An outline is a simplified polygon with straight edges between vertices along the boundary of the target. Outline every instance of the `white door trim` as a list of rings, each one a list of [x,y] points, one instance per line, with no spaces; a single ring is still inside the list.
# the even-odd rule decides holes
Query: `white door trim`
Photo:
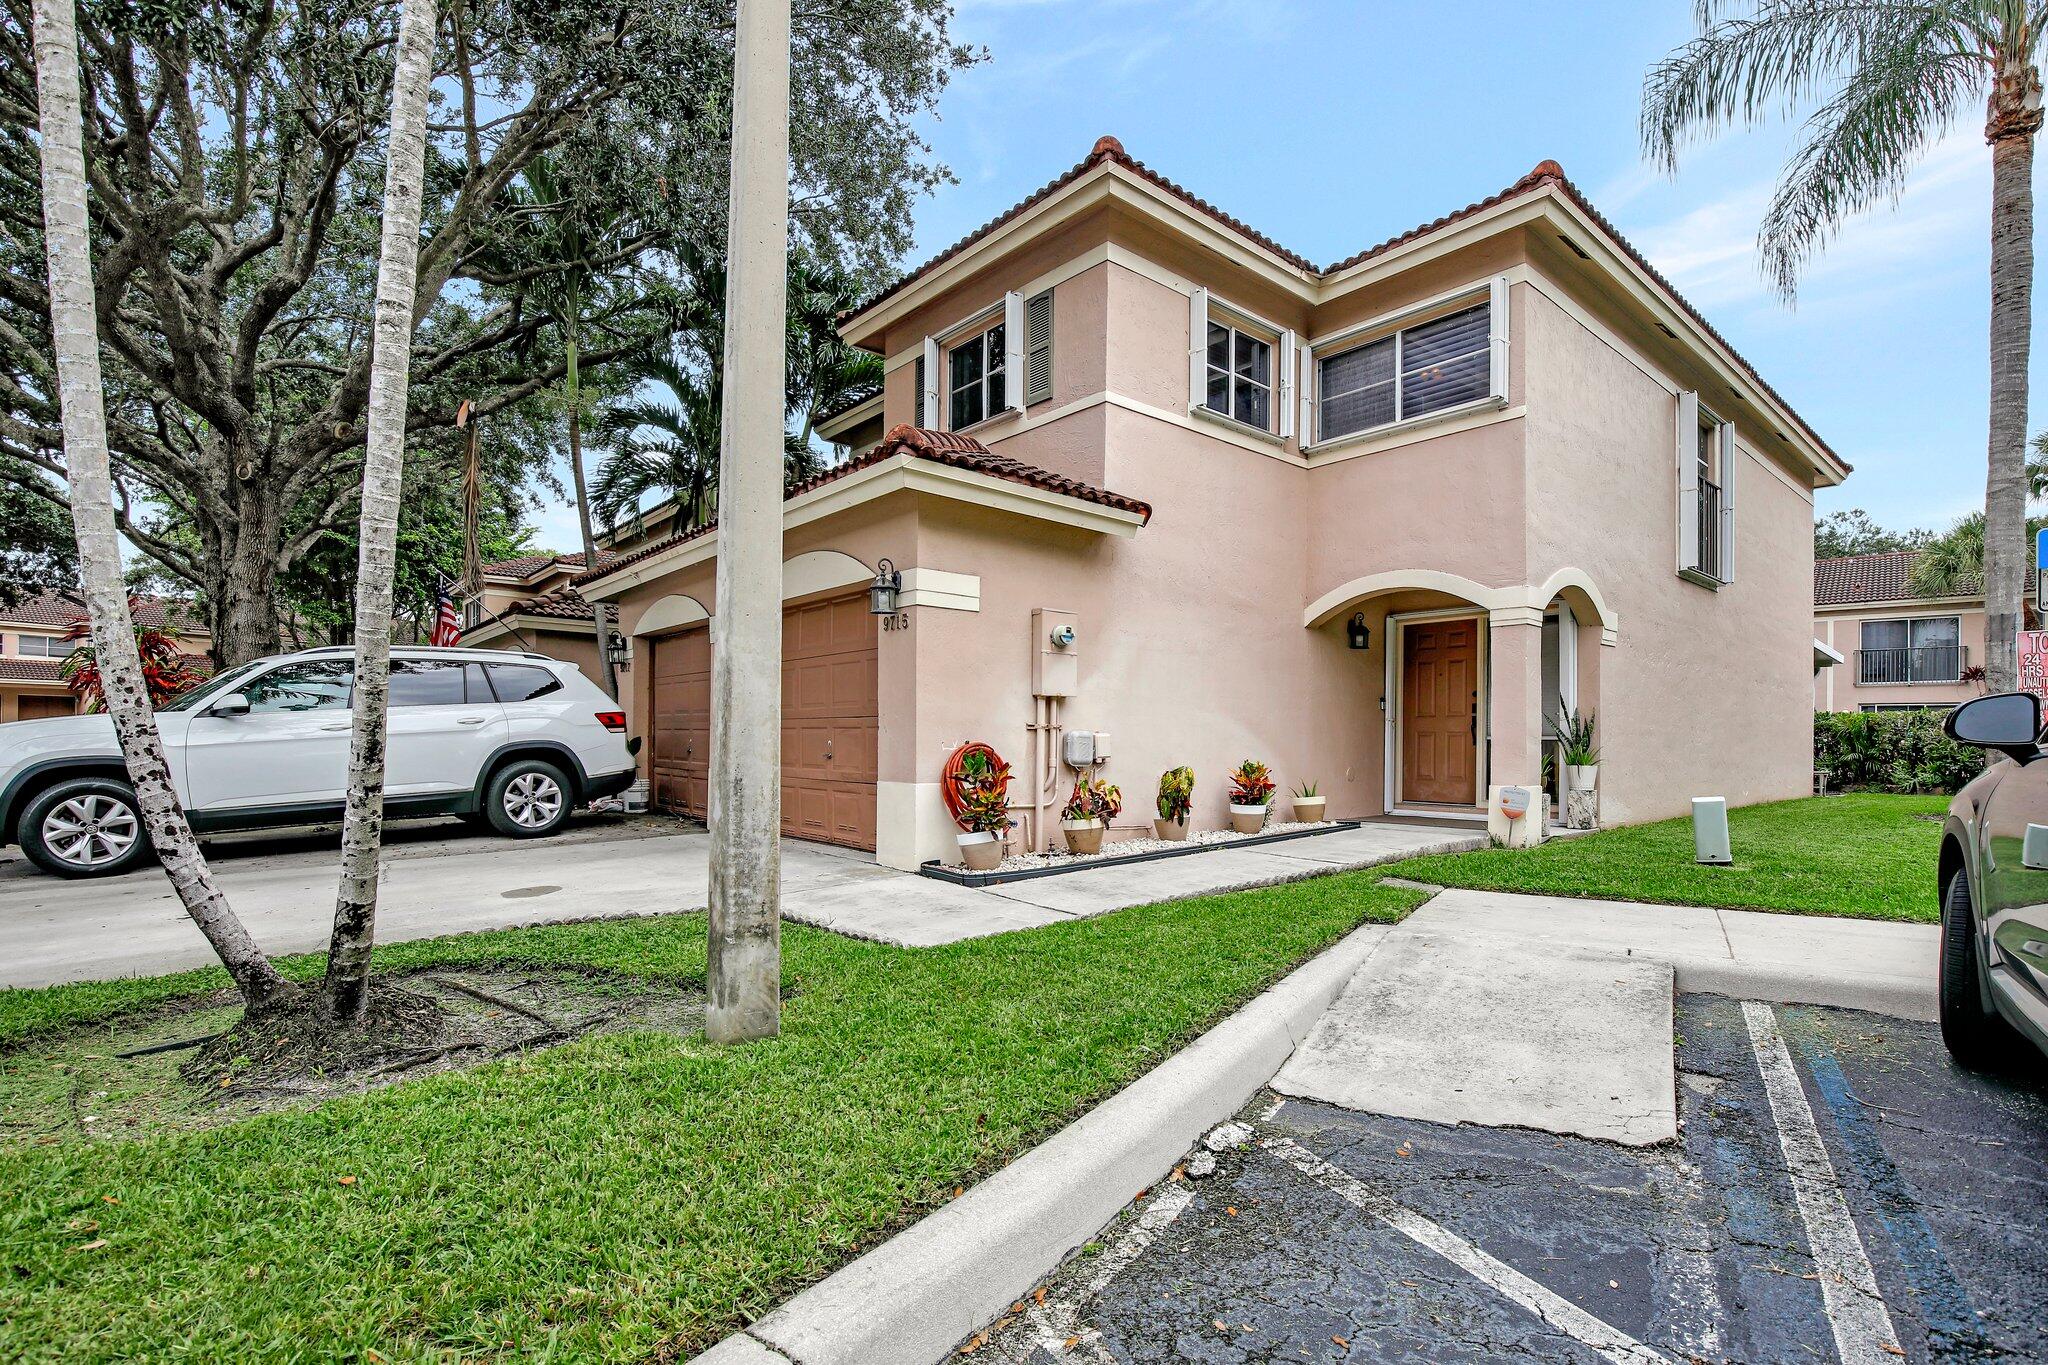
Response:
[[[1484,793],[1487,789],[1487,742],[1491,724],[1485,723],[1490,707],[1488,657],[1490,647],[1488,610],[1480,607],[1462,607],[1388,614],[1383,625],[1388,639],[1385,687],[1386,708],[1383,756],[1383,809],[1391,815],[1458,817],[1443,809],[1404,809],[1399,798],[1399,719],[1401,711],[1400,677],[1406,625],[1431,620],[1473,619],[1478,623],[1476,660],[1480,724],[1475,727],[1475,789],[1471,807],[1483,817]]]

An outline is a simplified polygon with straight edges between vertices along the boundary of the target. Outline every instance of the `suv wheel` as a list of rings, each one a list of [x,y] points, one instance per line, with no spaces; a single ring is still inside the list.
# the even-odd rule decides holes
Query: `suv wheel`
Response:
[[[126,783],[108,778],[79,778],[57,783],[31,800],[23,814],[17,837],[27,858],[44,871],[65,878],[86,878],[117,875],[133,869],[150,855],[150,843],[133,790]]]
[[[1977,948],[1977,928],[1966,871],[1958,870],[1951,878],[1943,895],[1938,993],[1938,1012],[1943,1041],[1955,1061],[1968,1070],[1992,1069],[2009,1061],[2016,1038],[2009,1026],[1995,1011],[1986,1009]]]
[[[566,822],[571,808],[571,782],[557,765],[542,759],[520,759],[506,765],[494,775],[487,787],[483,814],[492,828],[502,835],[517,838],[543,837],[558,832]]]

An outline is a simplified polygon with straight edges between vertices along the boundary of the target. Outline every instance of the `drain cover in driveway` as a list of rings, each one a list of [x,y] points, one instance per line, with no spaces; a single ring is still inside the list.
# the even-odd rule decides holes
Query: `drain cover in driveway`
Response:
[[[510,889],[501,893],[501,898],[512,899],[532,898],[559,892],[563,888],[558,885],[537,885]]]
[[[1520,944],[1511,947],[1398,931],[1384,943],[1327,1011],[1272,1083],[1277,1091],[1362,1111],[1442,1123],[1534,1128],[1637,1146],[1676,1137],[1671,968],[1620,955]]]

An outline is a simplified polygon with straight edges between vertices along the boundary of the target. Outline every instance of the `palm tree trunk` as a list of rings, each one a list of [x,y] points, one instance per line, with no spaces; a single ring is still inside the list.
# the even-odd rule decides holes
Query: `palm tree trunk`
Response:
[[[586,572],[598,566],[581,446],[580,376],[578,365],[578,324],[580,312],[580,294],[572,285],[567,291],[564,326],[566,359],[565,387],[568,406],[569,461],[571,465],[584,566]],[[608,696],[616,700],[619,694],[616,672],[610,656],[610,628],[608,604],[593,601],[593,625],[602,684]]]
[[[322,1002],[328,1020],[341,1024],[360,1023],[366,1010],[379,878],[397,514],[401,490],[420,225],[428,91],[432,76],[437,21],[435,0],[405,0],[399,24],[369,385],[355,622],[356,653],[341,872]]]
[[[33,16],[40,113],[42,175],[52,325],[72,512],[93,643],[107,705],[151,842],[183,906],[231,975],[252,1017],[295,999],[300,990],[280,976],[234,913],[214,881],[178,802],[145,683],[122,576],[114,514],[91,268],[78,51],[73,0],[37,0]]]
[[[1993,162],[1993,198],[1991,222],[1990,411],[1985,512],[1984,587],[1986,602],[1986,679],[1990,691],[2011,691],[2017,684],[2016,632],[2022,627],[2028,550],[2026,532],[2027,482],[2025,460],[2033,262],[2033,207],[2031,183],[2035,134],[2042,122],[2039,77],[2029,68],[2002,76],[1993,92],[1988,130]]]

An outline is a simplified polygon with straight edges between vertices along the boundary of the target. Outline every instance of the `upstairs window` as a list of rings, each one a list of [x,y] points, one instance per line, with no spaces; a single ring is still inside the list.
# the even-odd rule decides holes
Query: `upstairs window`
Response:
[[[1492,307],[1481,303],[1317,359],[1316,440],[1327,441],[1494,397]]]
[[[18,637],[20,656],[66,658],[72,651],[72,646],[61,637],[22,635]]]
[[[1959,616],[1945,616],[1868,620],[1861,623],[1855,675],[1858,685],[1957,683],[1968,665],[1967,648],[1961,644]]]
[[[1738,453],[1734,426],[1701,407],[1696,391],[1679,394],[1679,574],[1705,586],[1714,587],[1734,582],[1735,540],[1735,475]]]
[[[977,424],[1006,408],[1006,325],[999,323],[987,330],[952,347],[948,353],[948,382],[950,429],[957,431]]]
[[[1273,342],[1211,319],[1207,327],[1207,356],[1204,407],[1262,431],[1270,430],[1273,407]]]

